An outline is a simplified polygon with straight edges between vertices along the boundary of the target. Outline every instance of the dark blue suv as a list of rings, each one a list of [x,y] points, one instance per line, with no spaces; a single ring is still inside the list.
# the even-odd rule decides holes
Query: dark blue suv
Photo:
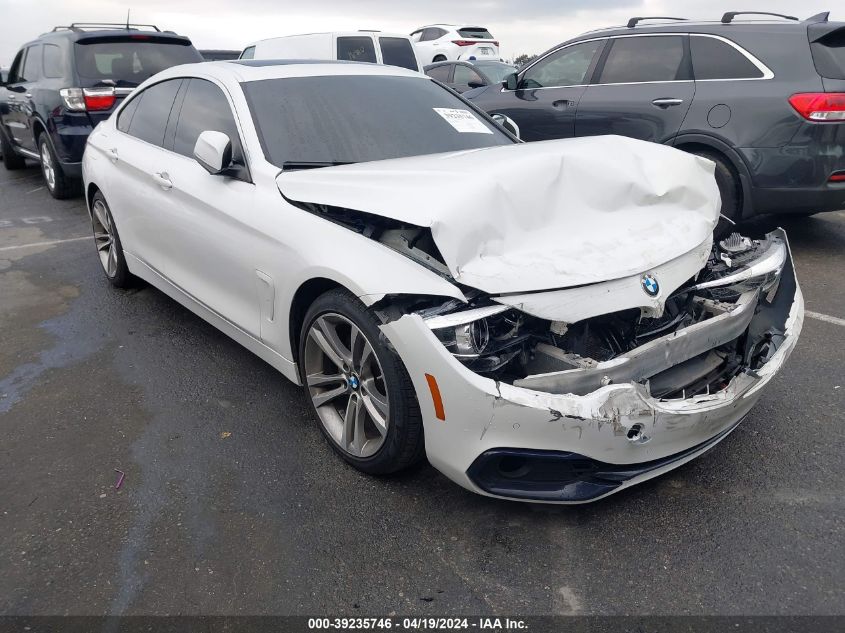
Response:
[[[523,139],[529,141],[578,136],[617,134],[670,145],[714,160],[725,215],[737,220],[761,213],[807,214],[845,208],[845,23],[832,23],[824,13],[805,20],[773,14],[755,14],[750,21],[740,12],[730,12],[715,22],[695,22],[674,18],[632,18],[626,26],[590,32],[552,48],[500,84],[465,92],[463,96],[491,114],[502,114],[516,121]],[[613,169],[613,157],[609,155],[607,169]]]
[[[40,162],[47,187],[55,198],[67,198],[80,191],[81,161],[88,135],[98,123],[108,117],[120,101],[145,79],[164,69],[178,64],[202,61],[202,57],[188,38],[147,25],[75,24],[65,27],[58,27],[23,46],[16,56],[0,89],[0,139],[3,161],[7,169],[23,168],[25,157]]]

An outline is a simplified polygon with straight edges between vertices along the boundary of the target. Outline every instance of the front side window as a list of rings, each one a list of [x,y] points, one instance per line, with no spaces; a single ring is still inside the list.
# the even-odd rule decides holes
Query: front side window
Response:
[[[720,79],[738,79],[759,78],[763,76],[762,71],[737,49],[725,42],[710,37],[690,36],[690,44],[695,80]]]
[[[187,88],[176,128],[173,151],[188,157],[193,157],[194,149],[198,137],[202,131],[215,131],[227,134],[232,144],[232,156],[235,163],[243,164],[243,154],[238,129],[228,101],[221,89],[210,81],[193,78]]]
[[[476,71],[469,67],[458,63],[455,68],[453,83],[463,85],[467,85],[471,82],[480,84],[484,84],[483,80]]]
[[[364,36],[337,37],[337,60],[376,63],[377,61],[375,50],[372,38]]]
[[[43,47],[43,66],[44,76],[48,78],[61,78],[64,74],[64,56],[61,47],[53,44],[45,44]]]
[[[176,96],[183,79],[173,79],[156,84],[144,90],[141,94],[134,97],[132,101],[141,101],[135,107],[135,111],[128,128],[128,133],[133,136],[156,146],[163,147],[166,127]],[[133,104],[129,103],[127,108]]]
[[[27,49],[26,57],[24,62],[22,76],[20,81],[25,82],[31,82],[39,79],[41,74],[40,69],[42,58],[41,45],[36,46],[32,46]]]
[[[448,83],[452,66],[451,64],[446,64],[427,69],[426,74],[434,79],[443,83]]]
[[[684,46],[682,36],[654,36],[652,37],[623,37],[612,40],[610,51],[600,75],[598,82],[602,84],[623,83],[656,82],[672,81],[686,79]]]
[[[324,77],[295,77],[247,82],[242,85],[267,161],[283,169],[286,163],[353,163],[512,144],[512,140],[452,91],[426,79],[415,77],[380,76],[328,76]]]
[[[524,75],[522,87],[526,89],[582,85],[586,83],[587,75],[594,57],[602,44],[601,39],[572,45],[553,53],[530,67]]]
[[[409,40],[404,38],[388,37],[380,37],[379,41],[384,64],[396,66],[415,71],[419,70],[416,57],[412,46]]]
[[[26,49],[23,49],[18,52],[13,62],[8,75],[7,80],[9,84],[13,84],[21,82],[22,70],[26,53]]]

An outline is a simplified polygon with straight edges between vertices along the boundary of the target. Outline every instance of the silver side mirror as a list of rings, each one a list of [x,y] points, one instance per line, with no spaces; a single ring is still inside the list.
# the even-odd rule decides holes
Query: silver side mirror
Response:
[[[518,138],[520,138],[520,130],[517,124],[510,118],[505,115],[499,113],[495,113],[490,116],[497,124]]]
[[[231,141],[227,135],[221,132],[206,130],[201,133],[197,139],[194,149],[194,157],[200,165],[204,168],[211,174],[219,174],[231,165],[232,159],[232,150]]]

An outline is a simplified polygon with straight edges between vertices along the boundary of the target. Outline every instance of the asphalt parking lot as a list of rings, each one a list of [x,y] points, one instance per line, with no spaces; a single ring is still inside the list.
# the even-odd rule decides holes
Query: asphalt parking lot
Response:
[[[843,468],[845,381],[845,211],[781,222],[789,234],[809,314],[797,350],[748,419],[713,451],[666,476],[586,507],[553,507],[490,500],[459,489],[427,465],[402,476],[378,480],[361,474],[332,456],[300,392],[267,365],[155,289],[113,290],[102,276],[82,199],[59,202],[49,197],[36,167],[13,173],[0,169],[0,613],[6,614],[502,614],[845,614],[845,473]],[[126,474],[118,491],[116,468]]]

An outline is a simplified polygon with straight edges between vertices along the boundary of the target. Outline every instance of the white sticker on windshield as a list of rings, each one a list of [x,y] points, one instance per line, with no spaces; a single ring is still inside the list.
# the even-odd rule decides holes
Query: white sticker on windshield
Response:
[[[467,110],[446,108],[433,108],[433,110],[446,120],[455,130],[461,133],[480,133],[493,134],[492,130],[485,126],[481,120],[476,117],[473,113]]]

